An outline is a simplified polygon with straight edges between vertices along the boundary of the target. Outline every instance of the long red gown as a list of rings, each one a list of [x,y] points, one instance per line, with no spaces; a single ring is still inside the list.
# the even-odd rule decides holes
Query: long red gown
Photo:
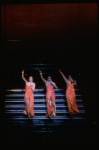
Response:
[[[70,82],[67,83],[66,98],[67,96],[68,109],[69,113],[76,114],[74,113],[79,113],[79,111],[75,100],[76,96],[75,94],[74,85]]]
[[[33,108],[34,102],[34,95],[32,91],[32,88],[30,86],[26,85],[25,99],[25,104],[27,104],[28,102],[29,99],[29,106],[30,115],[33,116],[34,116],[34,112]],[[27,105],[26,106],[26,107],[24,111],[23,112],[26,116],[27,114]]]
[[[52,96],[52,99],[55,106],[55,93],[53,89],[53,86],[52,85],[48,83],[47,86],[46,100],[47,102],[47,112],[49,112],[45,115],[48,117],[53,113],[55,108],[51,105],[50,105],[49,101]]]

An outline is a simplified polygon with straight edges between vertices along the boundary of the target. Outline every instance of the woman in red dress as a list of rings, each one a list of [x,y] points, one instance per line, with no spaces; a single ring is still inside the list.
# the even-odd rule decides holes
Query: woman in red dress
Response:
[[[76,85],[76,80],[73,80],[69,74],[68,80],[66,77],[65,77],[63,73],[59,70],[59,71],[61,74],[63,78],[67,84],[66,95],[68,106],[68,110],[71,115],[71,118],[73,114],[78,113],[79,113],[79,111],[75,100],[76,96],[75,94],[74,85]]]
[[[53,116],[55,117],[56,115],[56,110],[55,97],[55,93],[53,89],[54,86],[57,90],[57,87],[55,83],[56,82],[53,82],[50,76],[49,76],[47,80],[44,79],[42,75],[42,72],[39,70],[41,78],[45,83],[47,91],[46,94],[46,98],[47,108],[47,112],[46,116],[50,118]]]
[[[34,116],[34,112],[33,108],[34,102],[34,97],[33,93],[35,89],[35,83],[33,82],[33,78],[31,75],[29,78],[29,83],[24,77],[24,71],[22,71],[22,79],[25,81],[26,85],[25,99],[26,108],[25,109],[23,112],[24,115],[28,115],[28,118],[30,118],[30,116]]]

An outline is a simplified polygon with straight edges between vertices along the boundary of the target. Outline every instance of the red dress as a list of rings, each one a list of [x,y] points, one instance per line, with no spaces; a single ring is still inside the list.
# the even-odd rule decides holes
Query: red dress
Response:
[[[69,113],[74,113],[72,114],[76,113],[80,113],[79,112],[75,99],[76,98],[75,94],[74,85],[70,82],[68,82],[67,85],[68,86],[66,92],[67,101],[68,105],[68,109]]]
[[[27,104],[28,102],[29,99],[29,107],[30,115],[33,116],[34,116],[34,112],[33,108],[34,102],[34,96],[32,90],[32,88],[30,86],[26,85],[25,99],[25,103]],[[23,112],[26,116],[27,114],[27,105],[26,106],[26,107],[24,111]]]
[[[48,117],[49,116],[54,112],[55,107],[52,107],[54,106],[50,105],[49,101],[51,97],[52,98],[54,105],[55,106],[55,93],[53,89],[53,86],[52,85],[48,83],[47,86],[46,100],[47,102],[47,112],[48,112],[46,116]]]

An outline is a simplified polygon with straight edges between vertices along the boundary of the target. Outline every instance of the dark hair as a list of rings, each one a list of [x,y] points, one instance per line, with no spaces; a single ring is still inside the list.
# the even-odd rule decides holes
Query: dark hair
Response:
[[[69,77],[70,76],[71,77],[70,73],[68,76]]]
[[[50,77],[51,78],[50,74],[48,77],[49,78]]]
[[[48,74],[47,79],[50,77],[52,80],[52,76],[50,74],[49,76]]]
[[[52,80],[51,75],[49,75],[47,77],[47,82],[48,80],[49,76]]]

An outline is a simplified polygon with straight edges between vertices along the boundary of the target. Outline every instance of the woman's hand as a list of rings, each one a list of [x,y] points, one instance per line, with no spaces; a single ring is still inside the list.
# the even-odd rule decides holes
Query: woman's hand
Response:
[[[61,73],[62,73],[60,69],[57,70]]]
[[[29,82],[24,78],[24,70],[22,70],[22,78],[25,82]]]
[[[24,74],[24,70],[22,70],[22,74]]]
[[[39,70],[41,76],[42,74],[42,73],[40,69]]]

